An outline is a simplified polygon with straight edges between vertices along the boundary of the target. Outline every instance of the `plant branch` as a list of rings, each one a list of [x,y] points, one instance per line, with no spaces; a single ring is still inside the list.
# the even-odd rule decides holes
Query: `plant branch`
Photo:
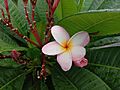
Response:
[[[59,1],[60,0],[46,0],[46,1],[48,5],[48,11],[46,11],[46,16],[47,22],[46,29],[45,33],[44,44],[48,43],[49,40],[51,36],[51,29],[54,24],[54,17],[53,16],[54,12],[58,5]],[[40,73],[40,78],[41,80],[43,75],[44,79],[46,79],[46,67],[45,69],[46,61],[45,54],[42,53],[42,69]]]
[[[27,36],[22,35],[24,34],[19,33],[18,29],[13,27],[12,23],[10,23],[7,19],[1,20],[3,19],[0,19],[2,23],[11,29],[11,31],[12,31],[18,35],[20,37],[24,39],[30,43],[36,46],[37,47],[38,47],[40,46],[33,41],[28,38],[27,37]]]
[[[9,22],[10,22],[10,14],[8,4],[8,0],[4,0],[4,3],[6,10]]]
[[[28,11],[27,11],[27,3],[24,2],[24,0],[23,1],[24,2],[24,11],[25,11],[26,19],[28,22],[30,29],[36,40],[41,48],[42,47],[42,43],[40,39],[40,37],[38,33],[37,28],[36,28],[36,21],[34,20],[34,9],[35,9],[36,2],[34,2],[32,3],[32,0],[31,0],[31,3],[32,3],[32,22],[33,22],[33,26],[29,18]],[[35,3],[33,4],[33,3]],[[34,1],[34,0],[33,0]],[[36,1],[36,0],[35,1]],[[33,27],[34,26],[34,27]]]

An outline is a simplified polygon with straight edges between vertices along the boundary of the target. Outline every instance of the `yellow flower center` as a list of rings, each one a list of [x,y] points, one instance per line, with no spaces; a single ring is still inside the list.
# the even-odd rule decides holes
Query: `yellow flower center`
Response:
[[[63,47],[65,50],[66,51],[70,51],[72,48],[73,47],[72,42],[68,44],[66,41],[64,44],[63,42]]]

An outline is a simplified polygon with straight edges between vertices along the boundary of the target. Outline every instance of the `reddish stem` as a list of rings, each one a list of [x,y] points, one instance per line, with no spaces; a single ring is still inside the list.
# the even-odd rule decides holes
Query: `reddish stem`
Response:
[[[52,3],[54,3],[50,1],[52,0],[47,0],[47,1],[49,7],[49,11],[46,12],[46,16],[48,24],[46,26],[45,36],[44,41],[45,44],[49,41],[51,34],[50,30],[54,23],[52,22],[54,22],[53,15],[51,17],[51,11],[52,13],[51,9],[52,11]],[[46,80],[46,68],[45,70],[46,61],[45,54],[42,53],[42,69],[40,73],[40,79],[42,79],[42,75]]]
[[[37,31],[36,26],[36,21],[35,23],[34,16],[34,10],[32,10],[32,20],[34,20],[33,22],[34,24],[34,29],[28,15],[27,6],[24,5],[24,7],[26,18],[30,27],[32,33],[36,39],[36,40],[39,44],[40,47],[42,47],[42,43],[40,39],[40,37]],[[33,7],[33,9],[34,9],[34,8]]]
[[[11,58],[12,58],[11,55],[2,55],[1,54],[0,59]]]
[[[45,58],[45,54],[42,53],[42,69],[40,73],[40,78],[41,80],[43,75],[44,79],[46,79],[46,70],[45,66],[46,62]]]
[[[0,9],[2,13],[2,17],[5,18],[5,16],[4,12],[2,8],[0,8]]]
[[[11,29],[11,31],[15,32],[18,36],[24,39],[30,43],[36,46],[37,47],[38,47],[40,46],[25,36],[18,32],[17,28],[14,28],[12,24],[6,19],[3,20],[1,20],[3,23],[4,24]]]
[[[4,0],[4,2],[6,10],[8,17],[9,22],[10,20],[10,14],[8,4],[8,0]]]
[[[55,0],[53,4],[52,8],[51,17],[53,15],[60,1],[61,0]]]

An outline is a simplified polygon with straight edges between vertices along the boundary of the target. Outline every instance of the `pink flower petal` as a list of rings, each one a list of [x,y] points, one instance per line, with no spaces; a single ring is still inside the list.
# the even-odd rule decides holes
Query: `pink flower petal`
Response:
[[[77,46],[75,45],[85,46],[89,43],[90,39],[89,34],[87,32],[83,31],[79,32],[72,36],[69,41],[68,44],[71,44]]]
[[[65,52],[63,53],[58,55],[57,57],[57,61],[61,67],[64,71],[68,71],[71,67],[72,65],[72,57],[70,52]]]
[[[71,49],[71,50],[73,61],[76,61],[81,59],[85,56],[86,52],[86,49],[84,47],[78,46],[76,46]]]
[[[65,45],[66,47],[67,42],[69,39],[70,38],[69,35],[65,30],[65,29],[60,26],[56,26],[58,25],[54,26],[51,28],[51,32],[54,38],[58,43],[64,47]]]
[[[82,67],[87,66],[88,62],[89,61],[85,58],[80,59],[82,60],[74,61],[74,65],[82,68]]]
[[[51,42],[47,44],[42,47],[42,51],[44,54],[51,55],[56,55],[61,53],[65,51],[66,50],[55,41],[54,41],[52,42]]]

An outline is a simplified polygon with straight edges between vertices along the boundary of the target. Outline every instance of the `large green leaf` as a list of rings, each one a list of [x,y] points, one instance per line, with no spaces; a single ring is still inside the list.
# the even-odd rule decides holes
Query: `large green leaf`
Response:
[[[27,29],[27,25],[26,20],[24,15],[23,17],[23,15],[15,4],[12,0],[7,1],[9,2],[9,7],[11,18],[12,23],[16,29],[17,27],[18,29],[22,34],[26,34],[28,30]],[[0,0],[0,4],[3,6],[4,12],[5,10],[4,6],[5,7],[4,5],[4,1],[2,0]]]
[[[6,51],[10,51],[14,49],[19,50],[19,51],[26,50],[26,48],[24,47],[19,47],[15,41],[13,40],[6,34],[1,31],[0,32],[0,53]]]
[[[2,24],[4,23],[0,22],[0,31],[4,32],[6,34],[11,37],[12,37],[13,40],[13,38],[16,39],[19,43],[23,43],[26,44],[26,41],[22,38],[20,37],[9,29],[10,28],[6,28],[8,27]],[[2,36],[1,35],[1,37],[2,37]]]
[[[87,11],[94,10],[109,9],[119,9],[120,7],[120,1],[118,0],[60,0],[59,6],[58,7],[56,11],[56,17],[57,15],[58,19],[61,19],[67,16],[77,13]]]
[[[91,33],[98,32],[97,36],[98,35],[104,35],[115,34],[120,33],[120,13],[118,12],[91,12],[87,13],[82,13],[73,15],[65,18],[58,22],[58,24],[62,26],[66,29],[67,29],[70,34],[73,34],[79,31],[86,31]]]
[[[0,59],[0,67],[11,68],[15,68],[21,66],[14,61],[15,60],[10,59]]]
[[[16,69],[12,69],[4,68],[0,68],[0,90],[22,90],[23,82],[24,84],[25,73],[23,72],[19,69],[20,70]]]
[[[64,72],[57,67],[53,67],[55,68],[52,74],[52,79],[54,84],[55,90],[111,90],[108,85],[107,85],[98,77],[93,73],[85,69],[76,68],[72,68],[70,71],[66,72]]]
[[[0,40],[4,41],[4,42],[9,44],[13,46],[18,46],[16,42],[8,36],[8,35],[1,31],[1,28],[0,30]],[[4,46],[3,45],[3,47],[4,47]]]
[[[75,0],[60,0],[60,2],[56,11],[56,14],[59,19],[61,19],[66,16],[73,14],[77,12],[77,3],[76,5]]]
[[[0,39],[0,54],[1,52],[10,51],[14,49],[20,51],[26,50],[26,48],[25,47],[21,47],[17,46],[18,47],[14,46],[13,46],[7,43]]]
[[[120,36],[109,36],[95,40],[88,45],[87,46],[89,49],[91,46],[92,49],[95,48],[93,49],[97,48],[95,49],[101,48],[110,47],[114,47],[115,45],[118,46],[120,45]]]
[[[83,5],[82,3],[81,11],[86,11],[93,10],[106,9],[119,9],[120,7],[120,0],[84,0]]]
[[[119,90],[120,88],[120,77],[119,79],[120,75],[120,57],[119,59],[120,53],[120,47],[111,47],[107,48],[97,49],[90,48],[87,53],[87,54],[86,58],[87,57],[89,61],[89,66],[88,68],[94,73],[95,73],[103,80],[113,89],[111,90]]]

